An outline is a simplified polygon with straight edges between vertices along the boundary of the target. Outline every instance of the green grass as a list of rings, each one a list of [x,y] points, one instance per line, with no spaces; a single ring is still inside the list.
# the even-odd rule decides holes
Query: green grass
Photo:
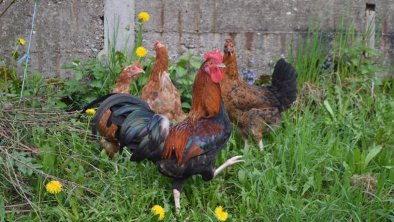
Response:
[[[241,137],[234,131],[228,144],[218,156],[217,165],[235,155],[243,155],[246,162],[232,167],[214,180],[205,183],[198,175],[188,180],[181,197],[182,210],[179,215],[175,214],[170,179],[161,175],[150,162],[136,163],[129,161],[130,154],[126,152],[110,161],[101,151],[97,140],[89,135],[89,117],[85,116],[78,120],[78,114],[68,113],[54,108],[53,98],[41,98],[38,108],[30,109],[40,92],[26,97],[27,102],[17,105],[12,97],[4,97],[0,100],[1,108],[9,107],[0,114],[0,131],[2,139],[0,145],[0,221],[157,221],[150,211],[152,206],[158,204],[166,209],[165,221],[217,221],[214,214],[214,208],[221,204],[230,215],[229,221],[394,221],[394,121],[393,80],[380,80],[373,76],[382,69],[375,58],[364,58],[360,53],[366,48],[354,38],[351,46],[343,43],[332,55],[336,68],[325,70],[318,67],[313,73],[309,70],[316,61],[323,62],[320,58],[325,56],[309,50],[303,51],[304,58],[299,55],[293,58],[299,74],[299,94],[303,96],[291,109],[284,113],[283,125],[264,137],[265,150],[261,152],[256,146],[244,151]],[[64,184],[62,193],[56,196],[46,193],[45,184],[55,176]],[[311,32],[309,41],[322,45],[317,33]],[[52,87],[39,85],[41,90]],[[30,81],[31,89],[38,88]],[[33,146],[38,148],[39,153],[34,152]],[[316,89],[306,88],[307,83]]]

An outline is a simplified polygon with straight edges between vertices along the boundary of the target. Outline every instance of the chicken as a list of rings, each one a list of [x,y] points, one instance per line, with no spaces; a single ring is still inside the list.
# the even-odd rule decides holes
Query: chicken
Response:
[[[172,82],[169,75],[168,66],[168,51],[166,47],[157,40],[154,47],[156,52],[156,61],[153,67],[147,83],[142,90],[141,98],[146,101],[152,110],[159,114],[165,115],[171,122],[174,118],[178,122],[183,120],[186,116],[182,110],[180,96],[176,88]]]
[[[279,125],[281,121],[281,113],[290,107],[296,98],[297,85],[296,80],[296,72],[292,66],[283,59],[281,59],[276,63],[272,77],[272,86],[253,86],[249,85],[241,79],[238,73],[236,58],[236,51],[232,40],[226,39],[224,47],[224,63],[226,67],[221,85],[221,89],[225,106],[229,114],[230,119],[234,122],[245,143],[245,148],[248,148],[248,140],[249,136],[258,144],[261,150],[263,149],[262,134]]]
[[[113,158],[115,154],[119,149],[119,144],[115,136],[115,133],[119,127],[113,124],[106,125],[111,114],[110,109],[105,112],[97,123],[97,128],[102,138],[100,142],[100,146],[106,150],[106,152],[111,159]],[[111,93],[117,93],[128,94],[130,86],[131,81],[137,79],[139,74],[144,72],[139,63],[136,62],[132,65],[128,66],[120,73],[114,89]],[[102,97],[100,101],[94,101],[84,107],[82,112],[84,112],[98,102],[101,102],[106,97]]]
[[[180,196],[185,180],[193,175],[200,174],[204,180],[211,180],[226,168],[236,163],[243,161],[241,155],[229,159],[219,167],[215,169],[216,156],[227,142],[230,136],[232,126],[222,101],[219,83],[223,76],[222,63],[222,54],[216,50],[204,55],[206,60],[202,65],[196,76],[193,88],[193,96],[191,109],[188,117],[184,120],[171,127],[169,120],[166,116],[155,113],[146,102],[136,97],[126,94],[118,94],[109,96],[99,107],[93,119],[92,133],[97,134],[98,124],[107,110],[111,110],[111,116],[106,125],[114,124],[119,128],[115,134],[121,148],[126,146],[132,154],[131,161],[139,161],[148,159],[157,165],[159,172],[166,176],[173,178],[173,189],[174,199],[176,210],[180,209]]]

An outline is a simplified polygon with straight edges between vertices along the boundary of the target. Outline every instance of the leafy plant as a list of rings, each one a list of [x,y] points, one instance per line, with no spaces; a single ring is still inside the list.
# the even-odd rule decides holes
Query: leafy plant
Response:
[[[20,48],[27,42],[23,38],[19,38],[15,43],[12,53],[8,59],[1,59],[0,57],[0,88],[4,90],[2,91],[5,93],[9,93],[14,94],[20,91],[20,84],[19,79],[17,74],[18,64],[18,60],[21,59],[20,56],[21,49]]]

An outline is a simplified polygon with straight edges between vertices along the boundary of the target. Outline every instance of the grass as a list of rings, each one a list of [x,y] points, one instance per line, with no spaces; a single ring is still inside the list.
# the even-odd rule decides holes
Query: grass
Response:
[[[161,175],[150,162],[136,163],[129,161],[130,154],[126,152],[110,161],[99,149],[98,141],[89,134],[89,117],[67,112],[54,108],[53,98],[41,97],[39,92],[25,97],[25,102],[18,106],[12,97],[3,97],[0,102],[3,111],[0,115],[0,131],[2,139],[0,143],[0,221],[157,221],[150,211],[152,206],[157,204],[165,207],[166,215],[164,221],[217,221],[214,214],[214,208],[221,204],[230,215],[229,221],[393,221],[394,183],[394,120],[393,80],[380,80],[373,75],[381,70],[378,59],[363,57],[360,53],[366,49],[360,40],[340,40],[353,34],[351,29],[347,35],[333,40],[340,42],[331,52],[333,63],[331,68],[323,69],[319,66],[328,56],[317,52],[318,47],[298,49],[304,56],[294,55],[293,60],[299,74],[299,99],[293,108],[284,113],[283,124],[274,132],[264,137],[265,149],[263,153],[253,146],[245,151],[239,135],[234,131],[228,144],[218,156],[217,165],[234,155],[244,155],[245,163],[234,166],[216,179],[205,183],[198,175],[189,179],[181,196],[182,209],[179,215],[175,215],[171,187],[171,180]],[[54,177],[64,184],[62,194],[52,196],[45,191],[45,184]],[[325,43],[319,32],[311,31],[308,47]],[[46,83],[39,86],[44,96],[46,89],[56,91]],[[26,92],[37,87],[30,80]],[[32,107],[32,102],[40,98],[39,105]]]

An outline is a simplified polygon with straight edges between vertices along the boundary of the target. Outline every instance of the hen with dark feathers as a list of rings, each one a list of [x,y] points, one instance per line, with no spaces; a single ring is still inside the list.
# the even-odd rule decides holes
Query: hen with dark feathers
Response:
[[[117,125],[118,129],[115,135],[120,144],[121,148],[126,147],[132,152],[131,161],[138,161],[147,159],[155,163],[161,173],[173,179],[173,191],[176,210],[180,209],[180,196],[185,180],[194,175],[200,174],[204,180],[211,180],[226,168],[236,163],[243,161],[241,156],[236,156],[228,160],[218,168],[215,168],[216,156],[229,139],[231,132],[231,123],[222,101],[219,83],[223,76],[222,55],[217,50],[204,55],[205,60],[196,76],[193,88],[193,96],[191,109],[188,117],[183,121],[171,127],[168,118],[163,115],[157,114],[149,108],[148,104],[139,98],[126,94],[116,94],[109,97],[101,103],[93,119],[93,133],[97,133],[97,124],[107,110],[111,110],[111,116],[107,123]]]
[[[281,113],[290,107],[296,98],[297,85],[296,80],[297,73],[292,66],[283,59],[281,59],[276,63],[272,77],[272,86],[259,86],[249,85],[239,77],[238,72],[235,47],[231,39],[226,39],[224,47],[224,63],[226,67],[223,79],[221,83],[221,88],[223,95],[223,100],[226,108],[229,114],[230,119],[236,124],[238,131],[241,135],[245,143],[245,147],[247,147],[248,138],[251,137],[255,143],[259,144],[260,149],[264,149],[262,139],[264,133],[280,124],[281,120]]]

